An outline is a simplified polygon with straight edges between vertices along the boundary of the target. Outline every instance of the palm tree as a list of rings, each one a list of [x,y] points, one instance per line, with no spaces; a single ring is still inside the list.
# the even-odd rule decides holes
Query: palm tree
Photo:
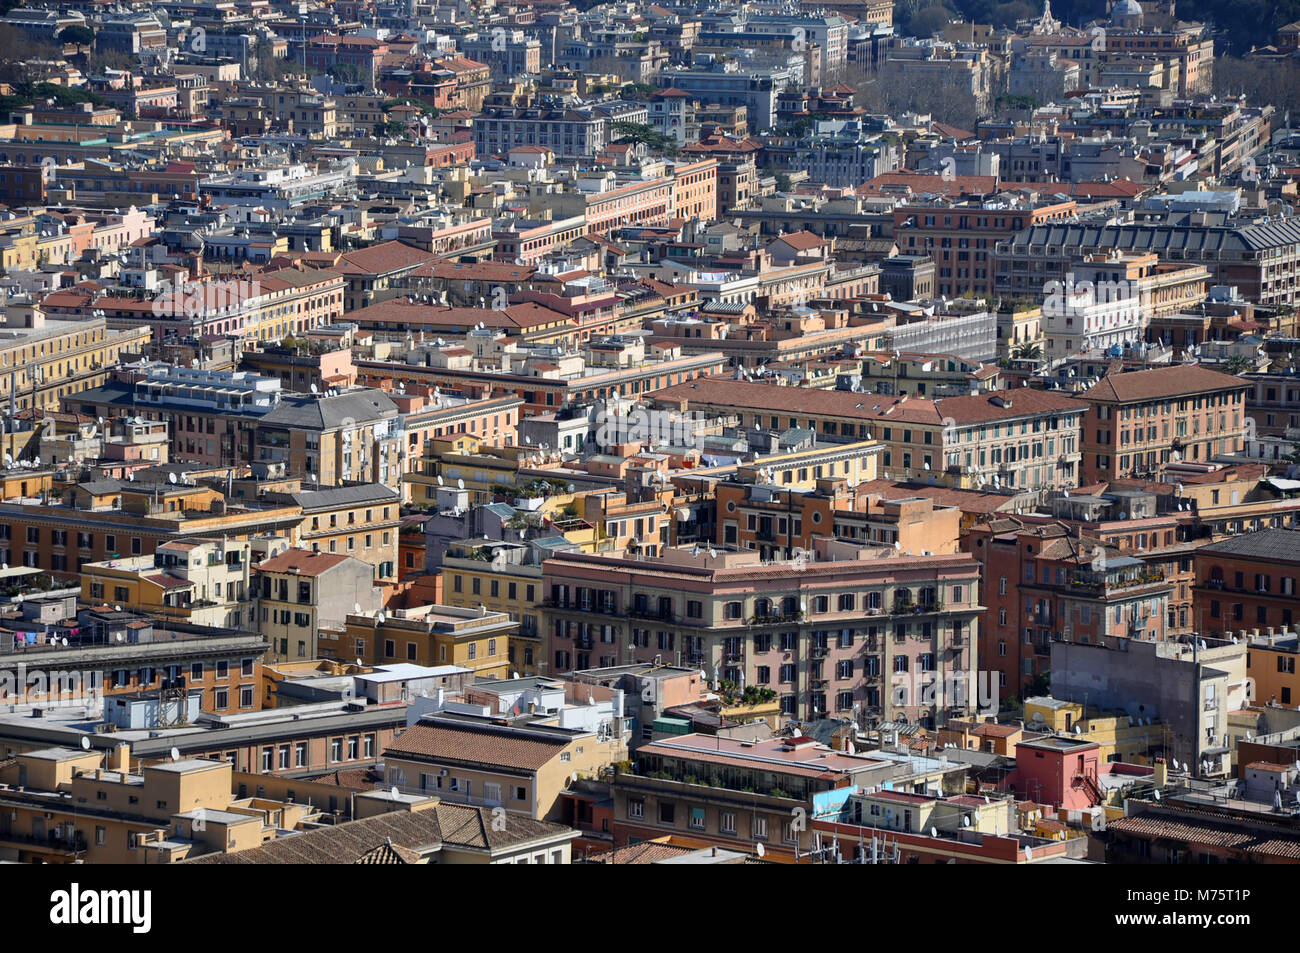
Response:
[[[1013,357],[1019,360],[1039,360],[1042,356],[1042,348],[1038,343],[1026,342],[1014,348]]]
[[[1252,369],[1252,364],[1248,358],[1240,354],[1231,356],[1225,363],[1224,368],[1225,372],[1234,375],[1238,375]]]

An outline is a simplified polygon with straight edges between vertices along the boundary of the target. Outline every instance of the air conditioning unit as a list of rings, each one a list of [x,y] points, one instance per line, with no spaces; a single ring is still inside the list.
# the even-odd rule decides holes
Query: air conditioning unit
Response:
[[[439,774],[440,777],[445,777],[449,775],[449,769],[440,769]]]

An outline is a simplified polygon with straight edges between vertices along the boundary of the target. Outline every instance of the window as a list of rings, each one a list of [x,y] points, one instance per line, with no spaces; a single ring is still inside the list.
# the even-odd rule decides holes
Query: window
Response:
[[[665,824],[675,824],[675,805],[670,802],[663,802],[661,801],[658,806],[659,822]]]
[[[640,799],[628,799],[628,814],[629,818],[640,819],[644,817],[644,800]],[[522,793],[522,788],[517,790]]]
[[[719,816],[719,828],[722,833],[729,834],[736,834],[736,814],[733,812],[722,812]]]
[[[689,826],[693,829],[698,830],[705,830],[706,812],[704,808],[692,808],[690,814]]]
[[[295,746],[295,767],[305,767],[307,764],[307,742],[298,742]]]
[[[768,838],[767,817],[756,816],[751,819],[751,832],[754,839],[764,840]]]
[[[334,763],[342,762],[343,746],[343,742],[342,738],[335,738],[330,740],[330,760]]]

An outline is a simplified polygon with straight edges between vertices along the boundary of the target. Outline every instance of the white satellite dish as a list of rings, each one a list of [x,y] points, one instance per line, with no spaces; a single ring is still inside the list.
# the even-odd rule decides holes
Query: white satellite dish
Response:
[[[1159,790],[1156,788],[1153,792],[1155,801],[1160,801],[1161,799]]]
[[[932,838],[938,838],[938,833],[937,828],[932,826],[930,832]]]
[[[170,750],[170,759],[174,762],[180,760],[180,754],[178,749],[174,745]]]
[[[360,614],[361,610],[360,602],[354,602],[354,613]]]
[[[390,789],[390,793],[393,798],[399,797],[400,793],[396,785],[393,785]]]
[[[122,611],[122,607],[119,605],[114,605],[114,611],[119,613]]]
[[[314,382],[310,386],[310,392],[314,395],[318,394],[318,387]]]
[[[383,624],[386,620],[386,615],[382,612],[378,612],[375,617],[378,624]]]
[[[175,485],[177,482],[177,475],[173,472],[169,472],[168,477],[169,483]]]
[[[89,738],[85,736],[83,736],[80,743],[82,748],[88,750],[90,749],[91,745]]]
[[[763,843],[756,843],[756,854],[759,858],[763,858],[765,854],[765,849]]]
[[[457,479],[457,488],[462,490],[465,489],[465,484],[463,479]]]

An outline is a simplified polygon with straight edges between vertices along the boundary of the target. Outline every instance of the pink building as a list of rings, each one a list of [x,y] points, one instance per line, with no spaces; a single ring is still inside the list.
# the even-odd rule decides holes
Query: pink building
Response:
[[[1016,745],[1016,769],[1007,777],[1007,785],[1020,797],[1073,810],[1090,808],[1103,800],[1099,782],[1099,743],[1054,735],[1021,742]]]

